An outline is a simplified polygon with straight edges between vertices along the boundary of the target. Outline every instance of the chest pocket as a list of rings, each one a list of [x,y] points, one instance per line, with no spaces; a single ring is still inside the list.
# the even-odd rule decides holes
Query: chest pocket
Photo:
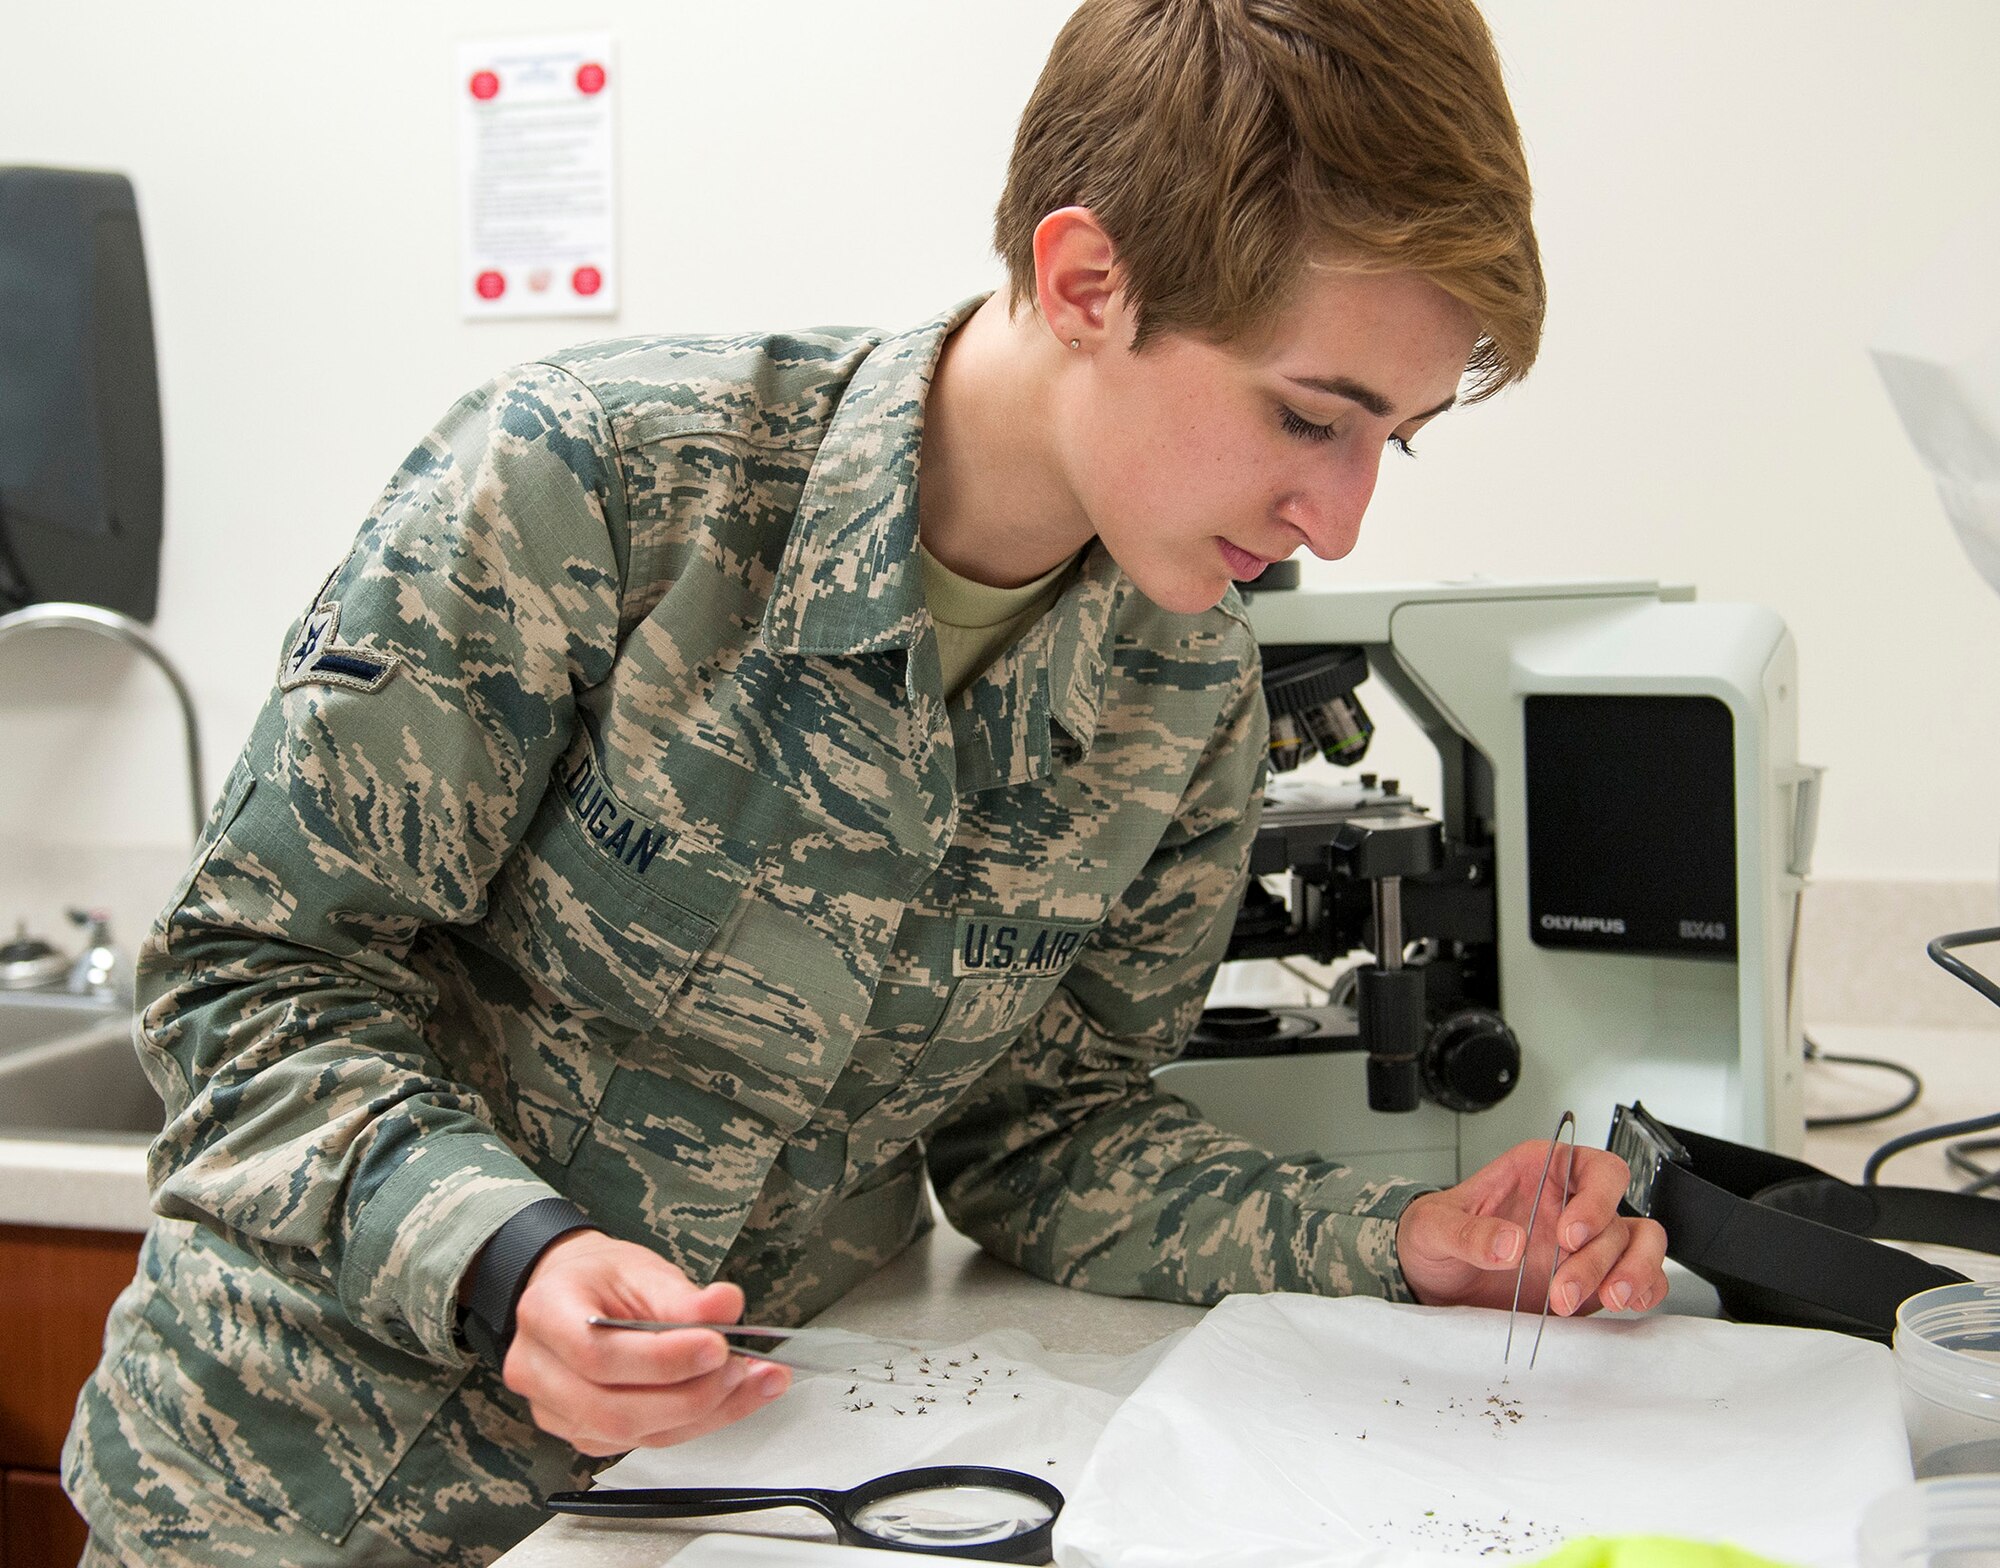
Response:
[[[684,854],[686,846],[655,827],[604,830],[603,814],[581,815],[565,790],[553,787],[545,797],[530,829],[489,890],[488,916],[478,934],[480,945],[506,959],[516,972],[563,1003],[641,1030],[655,1023],[671,1006],[698,958],[710,947],[741,892],[742,881],[708,863],[718,857]]]
[[[858,1040],[847,1070],[829,1098],[828,1108],[849,1121],[845,1182],[860,1182],[919,1138],[997,1060],[1054,995],[1098,923],[1005,914],[962,914],[908,916],[899,935],[895,971],[879,985],[868,1031]]]
[[[1095,927],[1096,922],[965,913],[957,918],[951,968],[953,979],[950,997],[936,1031],[936,1039],[958,1042],[983,1042],[1014,1034],[1027,1025],[1051,997]]]

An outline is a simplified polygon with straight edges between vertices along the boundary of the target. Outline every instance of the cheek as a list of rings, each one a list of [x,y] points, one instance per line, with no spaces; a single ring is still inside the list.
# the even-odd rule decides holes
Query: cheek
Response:
[[[1166,538],[1219,532],[1235,525],[1247,511],[1266,509],[1275,494],[1281,452],[1273,454],[1259,432],[1237,428],[1218,416],[1206,386],[1162,385],[1161,378],[1125,377],[1102,382],[1097,393],[1066,422],[1071,472],[1079,477],[1078,495],[1095,527],[1114,545],[1121,543],[1142,547]]]
[[[1085,477],[1079,495],[1097,528],[1106,533],[1124,532],[1121,522],[1144,519],[1172,501],[1178,471],[1186,466],[1188,456],[1176,438],[1177,429],[1162,422],[1160,410],[1139,400],[1106,398],[1094,401],[1071,427],[1071,443],[1075,473]]]

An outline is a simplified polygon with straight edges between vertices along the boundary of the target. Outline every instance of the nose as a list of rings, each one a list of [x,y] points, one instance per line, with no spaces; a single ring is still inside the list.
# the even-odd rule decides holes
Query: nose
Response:
[[[1343,559],[1354,547],[1379,474],[1379,451],[1359,457],[1314,484],[1286,495],[1277,506],[1277,518],[1301,535],[1314,555],[1325,560]]]

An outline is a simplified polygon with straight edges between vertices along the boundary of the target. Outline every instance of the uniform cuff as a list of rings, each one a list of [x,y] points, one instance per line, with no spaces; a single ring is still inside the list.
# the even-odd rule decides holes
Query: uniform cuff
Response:
[[[536,1201],[511,1215],[476,1254],[462,1292],[462,1330],[466,1340],[496,1371],[503,1368],[515,1329],[515,1306],[538,1260],[557,1239],[594,1224],[582,1210],[565,1198],[551,1197]]]
[[[458,1294],[461,1281],[481,1248],[514,1214],[536,1202],[559,1196],[510,1150],[490,1136],[468,1133],[429,1138],[369,1197],[356,1218],[336,1283],[343,1307],[358,1326],[388,1342],[441,1364],[468,1365],[472,1359],[458,1332]]]
[[[1301,1203],[1301,1222],[1308,1230],[1307,1258],[1314,1291],[1329,1295],[1371,1295],[1401,1302],[1416,1301],[1398,1260],[1395,1238],[1402,1212],[1419,1196],[1441,1189],[1405,1179],[1367,1177],[1350,1169],[1338,1168],[1320,1181]]]

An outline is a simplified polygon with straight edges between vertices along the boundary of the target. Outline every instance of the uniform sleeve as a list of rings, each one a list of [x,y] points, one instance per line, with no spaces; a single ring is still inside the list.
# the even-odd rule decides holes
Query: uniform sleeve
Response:
[[[404,464],[291,639],[273,692],[203,838],[187,882],[150,934],[138,962],[141,1052],[169,1115],[148,1162],[156,1212],[214,1229],[285,1277],[333,1295],[362,1330],[437,1361],[464,1361],[454,1325],[457,1282],[486,1238],[521,1207],[554,1194],[495,1135],[481,1098],[446,1075],[423,1039],[433,995],[410,954],[426,927],[479,919],[488,882],[525,830],[574,722],[572,691],[605,678],[616,639],[625,512],[611,431],[598,401],[568,374],[538,365],[507,375],[461,401]]]
[[[1196,1021],[1222,958],[1244,889],[1265,771],[1267,723],[1254,660],[1248,661],[1167,835],[1034,1023],[928,1138],[928,1162],[950,1222],[995,1255],[1039,1276],[1102,1293],[1209,1304],[1233,1292],[1294,1291],[1412,1298],[1394,1256],[1395,1221],[1423,1185],[1368,1178],[1317,1157],[1276,1157],[1203,1122],[1187,1103],[1155,1087],[1150,1069],[1176,1058]]]

